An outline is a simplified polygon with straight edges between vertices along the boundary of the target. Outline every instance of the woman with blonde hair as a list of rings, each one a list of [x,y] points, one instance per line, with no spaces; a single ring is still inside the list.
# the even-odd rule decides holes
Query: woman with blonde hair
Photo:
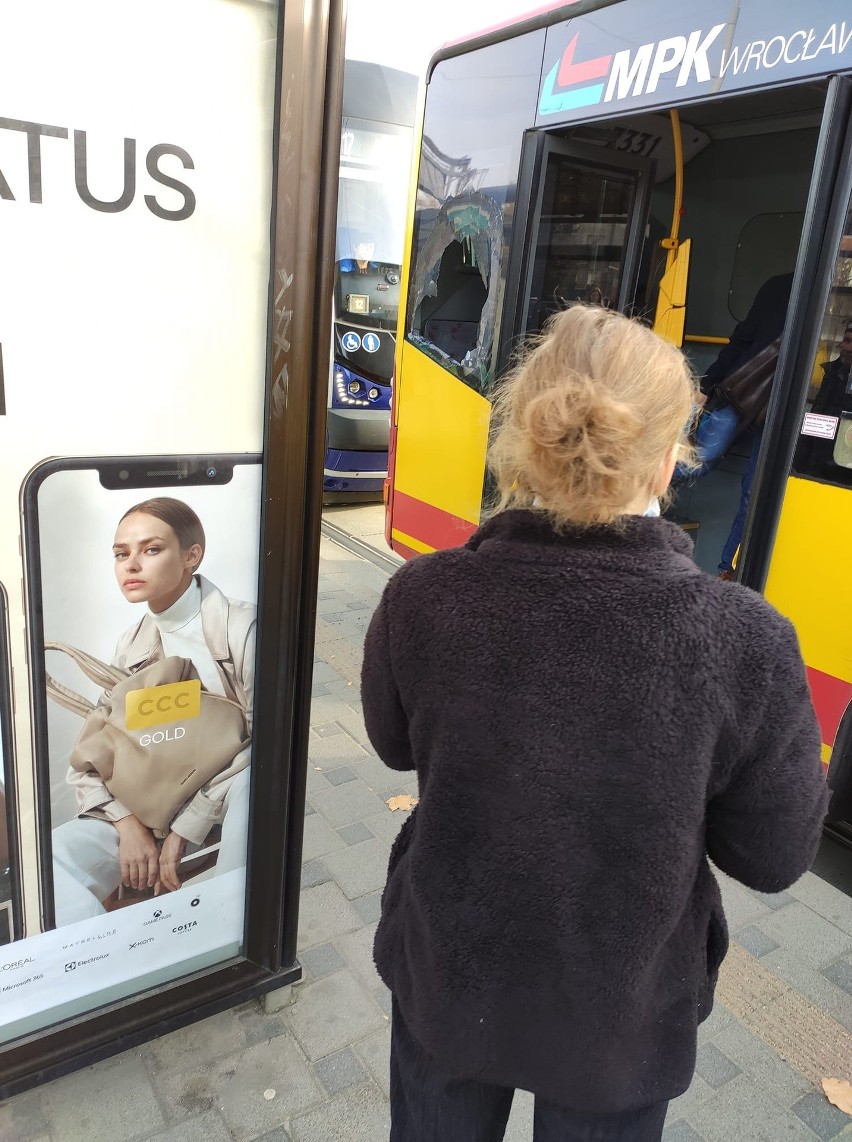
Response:
[[[368,733],[380,757],[393,769],[417,771],[421,799],[394,843],[375,946],[376,964],[393,995],[391,1094],[393,1142],[491,1142],[502,1139],[515,1088],[535,1092],[535,1142],[579,1140],[650,1142],[661,1137],[668,1101],[687,1089],[694,1069],[697,1025],[708,1016],[727,937],[719,889],[707,860],[754,889],[779,892],[807,870],[817,849],[826,802],[818,733],[794,628],[759,595],[699,571],[683,531],[649,513],[683,455],[696,386],[681,352],[617,312],[580,305],[560,313],[497,394],[490,462],[498,491],[497,509],[463,547],[417,558],[394,574],[375,613],[366,640],[361,696]]]

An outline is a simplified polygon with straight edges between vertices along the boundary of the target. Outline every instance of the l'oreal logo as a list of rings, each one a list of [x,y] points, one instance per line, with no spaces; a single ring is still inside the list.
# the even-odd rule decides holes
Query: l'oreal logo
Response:
[[[197,679],[129,691],[125,698],[125,717],[127,730],[143,730],[156,726],[195,718],[200,715],[201,682]]]

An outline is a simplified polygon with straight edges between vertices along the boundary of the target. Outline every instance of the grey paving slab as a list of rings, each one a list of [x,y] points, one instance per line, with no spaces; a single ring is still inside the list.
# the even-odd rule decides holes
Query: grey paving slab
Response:
[[[313,1111],[295,1119],[290,1126],[294,1142],[380,1142],[388,1137],[390,1120],[387,1101],[374,1083],[370,1082],[348,1090],[329,1100]]]
[[[769,906],[758,898],[749,890],[715,868],[714,873],[719,883],[725,912],[731,933],[752,923],[771,912]]]
[[[327,1094],[333,1096],[350,1087],[363,1083],[367,1076],[364,1068],[350,1049],[346,1048],[314,1063],[314,1072]]]
[[[697,1133],[685,1120],[682,1119],[666,1125],[662,1137],[663,1142],[702,1142],[702,1136]]]
[[[534,1096],[526,1091],[516,1091],[513,1099],[512,1106],[503,1142],[530,1142],[532,1136],[534,1109]]]
[[[364,782],[375,792],[380,792],[396,779],[393,770],[389,769],[376,754],[364,752],[363,757],[353,763],[353,767]]]
[[[852,965],[845,959],[840,959],[822,969],[822,974],[832,983],[852,996]]]
[[[330,853],[324,858],[324,862],[329,871],[346,896],[351,900],[382,888],[386,882],[390,848],[382,839],[374,838],[363,842],[354,847],[349,847]]]
[[[753,956],[759,958],[774,950],[779,946],[778,942],[769,936],[757,926],[750,925],[738,930],[735,936],[737,943]]]
[[[747,1075],[741,1074],[715,1093],[713,1097],[685,1116],[690,1126],[709,1142],[729,1142],[733,1139],[746,1142],[813,1142],[813,1133],[793,1112],[781,1107]]]
[[[148,1142],[233,1142],[233,1135],[220,1115],[215,1111],[210,1111],[195,1118],[188,1119],[171,1127],[165,1131],[152,1136]]]
[[[304,863],[318,857],[322,857],[336,849],[345,848],[345,842],[320,814],[315,814],[305,820],[304,827],[302,858]]]
[[[361,822],[356,822],[352,824],[343,827],[337,831],[346,844],[352,846],[373,838],[373,835],[367,827]]]
[[[324,883],[331,879],[331,875],[326,867],[321,860],[317,859],[303,864],[301,870],[301,876],[300,885],[301,889],[305,889],[314,887]]]
[[[765,893],[754,890],[750,890],[757,899],[768,906],[771,910],[776,911],[794,902],[794,898],[789,892],[785,891],[777,893]]]
[[[389,1022],[392,1015],[392,996],[390,991],[384,983],[380,983],[377,989],[373,990],[371,993],[378,1006],[380,1007]]]
[[[381,982],[373,960],[373,946],[377,924],[372,923],[354,932],[338,937],[335,941],[335,946],[345,960],[346,964],[367,987],[372,992]]]
[[[374,1080],[388,1099],[390,1082],[389,1071],[390,1044],[391,1033],[389,1024],[377,1031],[359,1040],[355,1045],[355,1049],[359,1057],[368,1069]]]
[[[200,1036],[196,1025],[192,1024],[148,1043],[139,1049],[152,1075],[164,1070],[182,1069],[188,1065],[197,1067],[207,1062],[233,1053],[245,1046],[244,1030],[238,1011],[228,1010],[204,1020],[204,1035]]]
[[[353,904],[365,924],[371,924],[379,919],[381,915],[381,902],[382,892],[378,891],[356,899]]]
[[[728,1056],[712,1043],[704,1043],[698,1049],[696,1062],[695,1073],[703,1079],[712,1089],[717,1090],[741,1073],[740,1069]]]
[[[716,1035],[714,1041],[718,1048],[782,1107],[788,1107],[812,1089],[810,1082],[771,1049],[758,1037],[737,1020],[733,1019]]]
[[[712,1038],[734,1022],[736,1022],[735,1018],[722,1002],[717,999],[707,1019],[699,1025],[698,1032],[699,1042]]]
[[[344,970],[298,988],[296,999],[289,1012],[290,1025],[300,1045],[311,1060],[317,1060],[380,1028],[384,1023],[384,1015],[367,991],[351,972]]]
[[[47,1134],[49,1127],[42,1108],[40,1095],[35,1091],[0,1103],[0,1138],[5,1142],[33,1142]]]
[[[326,778],[332,786],[338,786],[354,780],[358,776],[349,765],[343,765],[333,769],[324,770]]]
[[[316,979],[340,970],[346,966],[346,962],[332,943],[326,943],[303,951],[299,956],[300,962],[312,978]]]
[[[798,900],[785,907],[762,917],[756,925],[760,930],[775,940],[785,950],[793,953],[815,967],[825,966],[852,948],[852,935],[843,931],[835,925],[812,911]]]
[[[300,948],[308,948],[318,944],[322,944],[345,932],[356,930],[363,925],[363,920],[359,913],[354,909],[336,884],[329,882],[301,893],[299,920],[298,943]]]
[[[850,1117],[829,1102],[821,1092],[814,1092],[807,1095],[793,1105],[792,1110],[820,1139],[829,1142],[833,1139],[850,1124]]]
[[[363,820],[378,813],[385,807],[382,801],[360,778],[343,786],[320,791],[311,794],[312,803],[319,813],[335,828],[352,823],[357,820]]]
[[[306,776],[306,788],[308,796],[313,796],[314,793],[326,790],[330,788],[329,783],[322,769],[309,760]]]
[[[252,1142],[292,1142],[291,1135],[282,1127],[277,1127],[270,1131],[256,1137]]]
[[[215,1108],[222,1115],[236,1142],[246,1142],[265,1132],[280,1126],[286,1127],[290,1118],[316,1104],[322,1099],[322,1093],[302,1052],[288,1035],[254,1046],[195,1071],[165,1072],[157,1076],[156,1083],[162,1099],[176,1120],[182,1121]]]
[[[322,767],[324,771],[345,764],[356,764],[366,761],[371,755],[348,734],[345,733],[322,737],[312,734],[309,744],[309,757],[311,764]],[[329,711],[339,712],[341,708],[340,698],[335,698],[330,702]],[[312,719],[315,715],[312,706]]]
[[[42,1110],[52,1135],[63,1142],[79,1139],[86,1142],[133,1142],[161,1131],[168,1125],[142,1060],[132,1051],[113,1059],[48,1084],[40,1091]]]
[[[787,891],[809,908],[848,934],[852,934],[852,904],[848,895],[809,871]]]
[[[677,1098],[671,1101],[669,1111],[669,1117],[674,1118],[690,1119],[703,1105],[715,1098],[717,1092],[699,1076],[695,1075],[687,1091]]]
[[[241,1016],[240,1020],[246,1046],[253,1046],[259,1043],[266,1043],[279,1036],[289,1033],[289,1028],[283,1015],[278,1013],[267,1014],[262,1007],[255,1007],[251,1012]]]
[[[761,959],[761,964],[770,969],[800,994],[821,1010],[843,1025],[847,1030],[852,1031],[852,997],[825,977],[817,968],[808,963],[803,956],[787,948],[780,948]]]
[[[410,813],[398,810],[390,811],[384,803],[381,811],[373,816],[365,817],[363,822],[373,834],[385,840],[388,844],[392,844]]]

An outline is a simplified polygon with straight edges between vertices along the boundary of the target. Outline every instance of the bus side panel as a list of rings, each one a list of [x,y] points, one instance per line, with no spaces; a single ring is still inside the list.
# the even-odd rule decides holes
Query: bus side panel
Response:
[[[400,357],[405,399],[399,402],[399,422],[396,437],[395,467],[390,534],[396,548],[406,555],[405,548],[418,553],[462,544],[479,524],[491,403],[411,345],[404,342]]]
[[[841,716],[852,697],[852,637],[845,616],[849,569],[852,564],[852,520],[848,519],[851,503],[849,490],[792,476],[788,481],[765,593],[769,601],[795,624],[805,660],[813,701],[821,725],[824,760],[828,760]]]

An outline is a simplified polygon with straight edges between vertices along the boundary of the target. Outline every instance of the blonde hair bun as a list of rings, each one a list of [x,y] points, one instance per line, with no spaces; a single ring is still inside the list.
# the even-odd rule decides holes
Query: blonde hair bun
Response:
[[[612,523],[647,489],[649,501],[661,465],[678,443],[687,459],[686,438],[696,393],[696,381],[683,354],[639,322],[598,306],[575,305],[553,317],[519,365],[503,380],[494,403],[489,464],[499,489],[498,509],[533,505],[546,509],[558,526]]]

